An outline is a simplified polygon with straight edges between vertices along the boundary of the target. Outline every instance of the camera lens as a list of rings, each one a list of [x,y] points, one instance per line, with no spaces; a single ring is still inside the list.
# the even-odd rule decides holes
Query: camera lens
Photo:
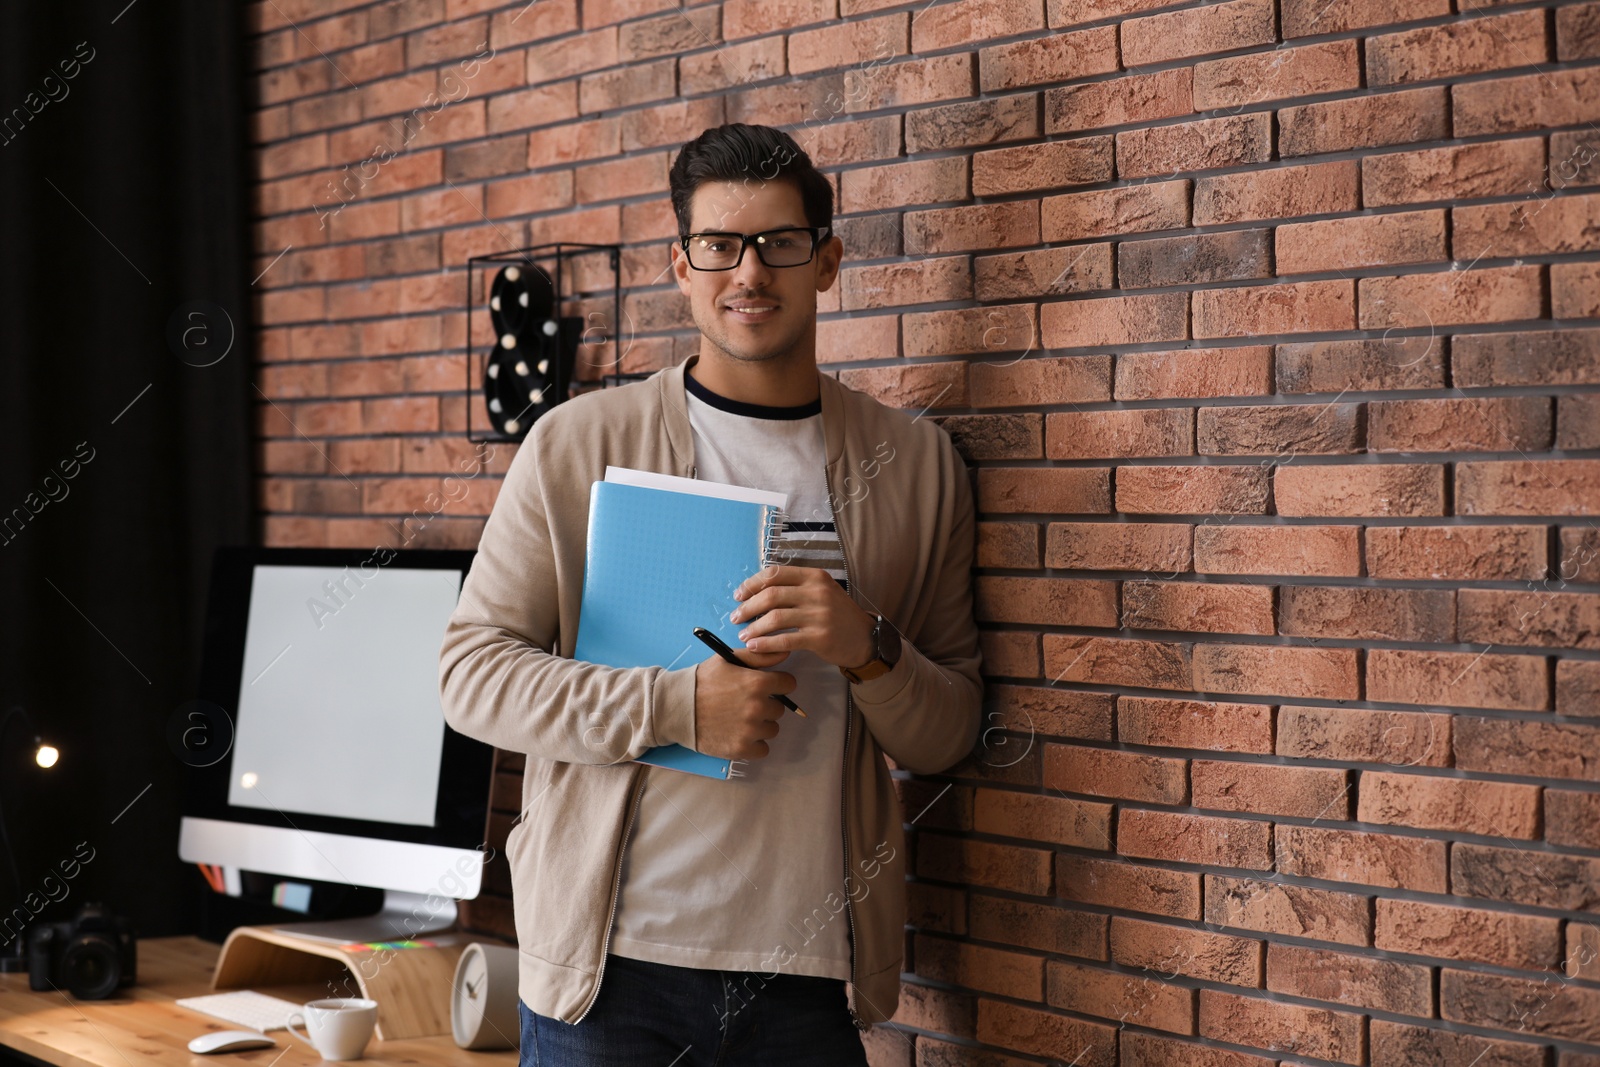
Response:
[[[103,937],[79,937],[66,948],[61,961],[61,969],[64,986],[77,998],[87,1000],[110,998],[118,986],[121,975],[121,965],[114,945]]]

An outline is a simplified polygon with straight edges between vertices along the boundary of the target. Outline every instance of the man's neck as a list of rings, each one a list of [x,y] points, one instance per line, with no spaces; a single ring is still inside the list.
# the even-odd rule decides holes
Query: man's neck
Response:
[[[815,359],[774,360],[744,363],[720,357],[708,357],[702,351],[685,370],[693,379],[720,396],[747,403],[771,407],[793,407],[811,403],[821,396]]]

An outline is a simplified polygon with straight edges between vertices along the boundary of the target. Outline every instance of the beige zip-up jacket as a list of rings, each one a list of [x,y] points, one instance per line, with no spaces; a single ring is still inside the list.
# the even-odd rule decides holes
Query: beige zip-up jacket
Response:
[[[696,467],[683,376],[694,357],[642,380],[574,397],[538,420],[511,462],[443,642],[439,672],[444,716],[453,729],[499,748],[527,754],[521,812],[506,841],[520,958],[519,997],[532,1011],[570,1023],[581,1021],[599,995],[624,854],[646,766],[633,760],[647,749],[673,742],[695,747],[695,668],[613,668],[572,659],[582,595],[590,488],[609,464],[692,478]],[[847,1002],[860,1030],[893,1017],[898,1004],[905,924],[903,813],[884,755],[911,772],[937,774],[966,757],[978,738],[983,687],[971,591],[975,519],[969,471],[946,431],[819,373],[828,484],[851,598],[866,611],[883,614],[903,635],[903,654],[891,672],[849,688],[842,773],[843,897],[816,903],[824,918],[846,912],[852,950]]]

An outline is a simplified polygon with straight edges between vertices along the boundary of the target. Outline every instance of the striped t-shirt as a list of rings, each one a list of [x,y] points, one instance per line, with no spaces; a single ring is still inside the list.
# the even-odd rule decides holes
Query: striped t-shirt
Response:
[[[844,893],[841,806],[846,681],[835,666],[802,649],[770,669],[795,674],[797,687],[790,695],[809,717],[784,712],[766,758],[735,764],[744,775],[724,781],[648,765],[637,820],[624,853],[621,890],[609,951],[617,955],[686,967],[849,978],[849,935]],[[714,394],[692,376],[685,376],[697,478],[789,493],[778,563],[823,568],[844,588],[844,566],[823,472],[825,456],[820,400],[790,408],[743,403]]]

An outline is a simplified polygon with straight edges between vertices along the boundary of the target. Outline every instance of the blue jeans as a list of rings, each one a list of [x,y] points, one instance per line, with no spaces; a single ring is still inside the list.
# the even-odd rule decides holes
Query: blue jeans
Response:
[[[521,1067],[817,1067],[867,1067],[861,1036],[848,1014],[844,981],[838,979],[764,972],[685,968],[608,954],[598,996],[582,1022],[573,1025],[535,1013],[519,1000]]]

